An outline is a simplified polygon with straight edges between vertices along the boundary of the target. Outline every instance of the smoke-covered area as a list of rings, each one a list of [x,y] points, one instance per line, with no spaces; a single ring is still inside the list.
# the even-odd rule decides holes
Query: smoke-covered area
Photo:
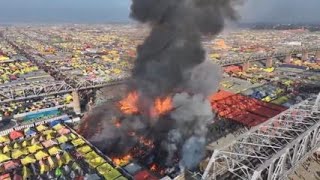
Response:
[[[200,161],[203,157],[204,153],[204,147],[206,143],[205,139],[207,132],[207,126],[213,119],[213,113],[211,108],[210,103],[204,96],[199,94],[192,96],[186,93],[182,93],[180,94],[176,94],[173,99],[173,102],[175,109],[171,114],[171,118],[176,121],[176,129],[174,129],[176,136],[179,132],[179,136],[182,141],[175,144],[182,144],[183,148],[181,154],[181,165],[186,168],[191,169],[195,168]],[[174,152],[170,152],[170,154]],[[170,136],[167,137],[171,138]]]
[[[138,92],[138,104],[139,114],[131,115],[125,115],[114,108],[105,108],[111,105],[103,105],[92,112],[88,119],[95,118],[90,126],[96,125],[101,127],[101,131],[96,131],[94,136],[89,137],[92,142],[105,152],[118,155],[123,155],[139,144],[139,135],[152,140],[157,152],[146,161],[159,159],[169,167],[173,165],[179,159],[181,168],[194,169],[203,157],[206,142],[207,126],[209,122],[213,120],[213,114],[208,97],[214,93],[218,88],[221,77],[221,71],[219,67],[209,61],[205,61],[205,52],[201,43],[201,35],[217,35],[223,28],[225,19],[235,20],[237,16],[232,7],[235,0],[133,0],[131,16],[142,23],[147,23],[152,27],[152,31],[143,44],[137,48],[138,53],[129,89]],[[158,117],[149,117],[150,108],[152,108],[156,98],[172,96],[172,111]],[[122,126],[115,126],[114,118]],[[130,136],[131,132],[137,133],[138,136]]]
[[[190,96],[185,93],[175,95],[173,99],[175,110],[171,114],[171,118],[175,120],[176,124],[175,128],[167,127],[171,129],[164,143],[168,154],[167,159],[171,159],[177,151],[181,150],[181,166],[188,168],[195,168],[197,164],[203,157],[208,122],[213,120],[212,110],[209,101],[204,99],[211,95],[218,89],[221,76],[221,72],[218,66],[211,63],[205,60],[205,52],[201,43],[201,35],[216,35],[223,29],[226,19],[236,20],[237,16],[233,8],[235,1],[229,0],[133,0],[131,11],[131,16],[135,19],[143,23],[149,23],[152,27],[152,31],[143,44],[138,47],[138,54],[133,72],[133,77],[132,88],[138,91],[143,100],[142,107],[147,108],[151,104],[145,104],[145,99],[152,99],[174,93],[176,90],[185,91],[196,95]]]
[[[206,34],[217,35],[223,28],[225,19],[236,19],[236,14],[232,6],[236,0],[133,0],[131,11],[131,16],[135,19],[143,23],[148,23],[152,26],[152,30],[149,36],[142,45],[138,46],[138,55],[133,72],[133,88],[139,91],[139,93],[148,98],[152,98],[165,95],[172,93],[176,88],[185,89],[186,82],[192,77],[188,72],[193,70],[196,66],[204,62],[205,58],[205,52],[202,47],[201,42],[201,35]]]

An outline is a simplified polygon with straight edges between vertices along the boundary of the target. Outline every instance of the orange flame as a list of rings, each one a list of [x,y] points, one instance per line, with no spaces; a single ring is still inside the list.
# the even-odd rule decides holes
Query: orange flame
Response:
[[[159,98],[158,97],[155,101],[154,106],[151,110],[151,117],[157,117],[159,116],[167,113],[173,109],[172,100],[172,98],[171,97],[167,97],[163,99]]]
[[[124,114],[131,115],[138,113],[139,111],[137,104],[138,104],[138,93],[136,92],[133,92],[129,93],[127,97],[119,102],[119,105],[120,109]]]
[[[126,165],[133,159],[131,155],[129,154],[122,157],[116,158],[114,158],[112,159],[113,163],[117,166],[122,166]]]
[[[154,172],[155,171],[157,171],[157,165],[156,164],[152,164],[150,168],[150,170]]]

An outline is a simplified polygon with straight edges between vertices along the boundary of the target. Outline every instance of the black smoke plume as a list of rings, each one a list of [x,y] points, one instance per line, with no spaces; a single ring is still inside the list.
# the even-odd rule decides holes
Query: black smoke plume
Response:
[[[138,132],[157,142],[159,151],[165,151],[165,157],[160,157],[168,167],[172,165],[174,157],[179,156],[181,168],[194,169],[203,157],[206,142],[207,126],[212,121],[214,116],[211,109],[210,103],[206,98],[218,89],[221,73],[220,68],[206,59],[205,51],[201,43],[201,36],[206,35],[217,35],[223,28],[226,19],[235,20],[237,16],[233,8],[234,0],[132,0],[131,17],[142,23],[148,23],[152,29],[149,35],[137,49],[138,54],[132,74],[132,81],[129,86],[129,90],[133,90],[139,92],[139,105],[148,112],[155,98],[172,95],[174,110],[165,117],[161,117],[156,121],[144,115],[126,116],[120,121],[123,125],[115,130],[114,124],[111,120],[111,116],[118,116],[111,108],[105,108],[111,105],[103,105],[92,112],[88,119],[94,118],[92,125],[99,123],[102,129],[91,136],[91,142],[108,152],[119,154],[125,154],[139,142],[129,137],[128,132]]]
[[[144,96],[152,97],[166,95],[177,89],[185,89],[186,84],[190,77],[186,72],[191,70],[198,65],[204,62],[205,58],[205,52],[201,44],[201,36],[210,34],[215,35],[219,33],[223,28],[224,24],[226,18],[234,20],[238,17],[232,7],[234,0],[133,0],[131,8],[131,17],[143,23],[147,23],[151,25],[152,31],[143,44],[138,47],[138,56],[135,62],[135,66],[133,72],[133,88],[137,90]]]

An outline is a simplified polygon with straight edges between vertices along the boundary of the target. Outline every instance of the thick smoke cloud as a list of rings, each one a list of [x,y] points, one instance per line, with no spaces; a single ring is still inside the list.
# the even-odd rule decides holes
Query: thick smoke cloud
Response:
[[[131,131],[153,140],[159,157],[151,157],[160,160],[169,167],[176,163],[177,155],[180,162],[181,169],[193,169],[203,157],[206,142],[207,126],[214,117],[208,97],[218,89],[221,73],[220,67],[206,60],[205,51],[202,46],[201,39],[202,35],[216,35],[223,29],[226,19],[235,20],[237,16],[233,8],[233,4],[237,0],[133,0],[131,11],[131,16],[140,22],[149,24],[152,28],[151,32],[142,45],[137,48],[138,54],[132,74],[132,81],[129,88],[139,93],[139,105],[140,114],[133,116],[123,116],[120,120],[122,125],[115,129],[114,122],[109,120],[99,124],[103,129],[89,140],[107,152],[111,152],[122,155],[134,147],[138,140],[130,136]],[[166,115],[155,119],[147,116],[150,110],[156,97],[166,97],[173,96],[173,110]],[[116,111],[112,108],[106,109],[107,105],[99,108],[92,115],[96,121],[103,121],[106,116],[110,119],[110,115],[114,116]]]
[[[179,137],[183,137],[182,142],[183,146],[182,148],[181,166],[190,169],[194,169],[203,157],[204,153],[204,148],[206,143],[205,139],[207,132],[207,127],[209,123],[213,120],[214,115],[211,108],[210,103],[205,97],[199,94],[192,96],[186,93],[181,93],[174,96],[173,102],[175,109],[171,114],[172,119],[176,121],[177,126],[176,127],[175,132],[179,132]],[[180,142],[175,144],[182,144]],[[173,152],[168,153],[172,154]]]
[[[201,35],[206,34],[217,35],[223,28],[225,19],[236,19],[237,16],[232,7],[234,1],[230,0],[133,0],[131,16],[135,19],[143,23],[148,23],[152,26],[152,30],[149,36],[142,45],[138,47],[138,55],[133,73],[133,83],[134,89],[138,89],[141,94],[152,98],[169,94],[177,88],[184,89],[185,84],[190,78],[190,74],[186,73],[205,61],[205,52],[202,47],[201,42]]]
[[[166,127],[170,130],[167,137],[162,143],[168,153],[167,160],[167,165],[171,164],[170,159],[177,153],[182,154],[180,163],[181,167],[191,169],[195,167],[203,157],[204,149],[206,143],[207,123],[213,119],[212,109],[209,102],[205,99],[218,89],[219,85],[221,71],[217,66],[205,60],[205,51],[202,46],[201,41],[201,35],[216,35],[223,29],[226,19],[236,20],[237,16],[233,8],[235,1],[231,0],[133,0],[131,11],[131,16],[135,19],[143,23],[147,23],[151,25],[152,31],[143,44],[138,47],[138,54],[133,71],[133,77],[132,88],[138,91],[143,100],[142,107],[147,108],[151,105],[145,103],[147,98],[152,102],[155,97],[166,96],[182,90],[189,93],[175,94],[173,101],[175,109],[171,114],[171,118],[175,121],[175,127]]]

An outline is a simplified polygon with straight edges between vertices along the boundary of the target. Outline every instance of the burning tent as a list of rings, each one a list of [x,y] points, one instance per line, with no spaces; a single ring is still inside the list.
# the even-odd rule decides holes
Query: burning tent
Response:
[[[129,84],[129,93],[123,100],[115,104],[105,104],[93,110],[86,118],[80,129],[81,133],[104,152],[113,157],[114,164],[123,165],[135,158],[151,171],[161,175],[186,169],[195,169],[203,157],[206,141],[207,126],[214,118],[210,103],[209,98],[218,88],[222,72],[219,67],[206,60],[205,53],[201,43],[201,35],[217,35],[223,28],[225,18],[233,20],[237,17],[232,6],[235,0],[218,1],[214,0],[133,0],[131,8],[131,17],[152,27],[152,31],[142,44],[137,49],[137,56],[132,74],[132,80]]]

